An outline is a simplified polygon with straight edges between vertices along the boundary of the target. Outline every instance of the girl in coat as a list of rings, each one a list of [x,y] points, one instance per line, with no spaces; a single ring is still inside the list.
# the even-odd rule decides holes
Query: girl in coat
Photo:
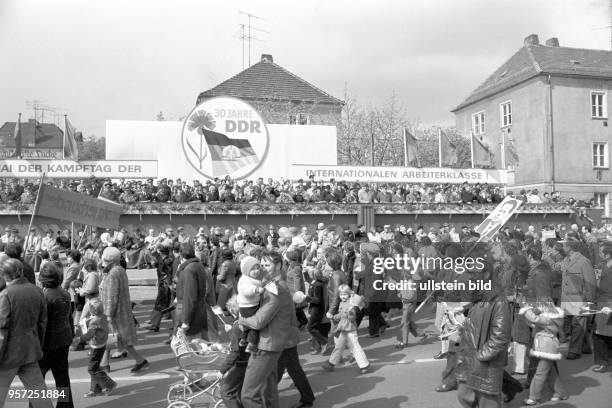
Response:
[[[326,308],[324,297],[325,285],[323,281],[323,274],[321,270],[313,267],[310,270],[312,280],[309,286],[308,293],[306,300],[309,304],[309,310],[308,331],[312,337],[312,350],[311,354],[317,354],[321,353],[323,347],[327,345],[328,341],[328,332],[323,324],[323,320]]]
[[[526,306],[520,309],[519,314],[523,316],[527,322],[533,329],[534,335],[532,347],[529,354],[538,359],[536,371],[531,383],[529,393],[529,398],[523,401],[524,405],[537,405],[542,397],[542,393],[546,384],[552,385],[554,392],[553,396],[550,400],[555,402],[568,399],[558,374],[558,368],[555,362],[562,358],[559,348],[558,334],[563,325],[564,313],[562,309],[554,306],[552,302],[548,301],[537,304],[536,307],[530,306]]]
[[[337,313],[333,315],[332,319],[335,324],[333,331],[335,333],[334,340],[335,346],[329,359],[323,364],[323,368],[329,371],[333,371],[335,367],[341,360],[344,349],[347,347],[355,359],[362,374],[369,372],[370,364],[358,340],[356,318],[359,308],[358,303],[353,291],[346,284],[342,284],[338,289],[340,300],[338,307]]]

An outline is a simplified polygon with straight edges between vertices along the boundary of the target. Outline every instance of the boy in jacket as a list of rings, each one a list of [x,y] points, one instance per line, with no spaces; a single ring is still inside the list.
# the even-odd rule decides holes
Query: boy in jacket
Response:
[[[107,317],[104,313],[102,304],[99,300],[95,299],[89,303],[89,312],[92,316],[88,319],[87,332],[80,337],[81,342],[89,342],[91,349],[90,360],[88,370],[91,377],[90,393],[85,394],[85,398],[101,395],[109,395],[116,388],[117,383],[110,378],[106,372],[100,369],[100,363],[105,351],[109,333],[109,329]]]

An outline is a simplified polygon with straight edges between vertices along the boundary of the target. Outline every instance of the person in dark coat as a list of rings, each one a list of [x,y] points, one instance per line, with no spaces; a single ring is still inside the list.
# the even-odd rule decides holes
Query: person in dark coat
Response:
[[[526,251],[527,259],[531,267],[527,277],[523,292],[524,295],[527,300],[533,302],[537,301],[542,302],[553,301],[553,279],[552,270],[548,264],[542,260],[542,250],[536,245],[528,247]]]
[[[64,388],[68,393],[67,398],[58,401],[56,408],[69,408],[74,407],[70,385],[69,366],[68,360],[69,348],[72,341],[71,314],[71,301],[69,293],[60,287],[60,273],[54,264],[48,263],[43,266],[40,272],[39,278],[47,304],[47,324],[43,348],[43,356],[39,363],[43,378],[50,369],[55,380],[56,389]]]
[[[43,354],[42,346],[44,341],[47,319],[47,305],[42,290],[29,282],[23,275],[23,266],[21,262],[15,259],[7,259],[0,266],[0,276],[7,282],[7,286],[0,294],[0,406],[4,406],[8,391],[15,376],[18,376],[25,387],[40,390],[46,389],[46,385],[38,364]],[[34,408],[52,408],[51,400],[39,399],[30,399],[30,406]]]
[[[387,295],[385,291],[380,291],[375,289],[375,282],[381,279],[381,275],[373,273],[374,258],[380,256],[381,252],[380,246],[372,242],[360,245],[361,257],[360,273],[357,279],[363,279],[363,285],[360,289],[360,293],[368,302],[368,306],[367,310],[369,318],[369,337],[380,337],[380,334],[386,330],[387,323],[381,314],[385,305]],[[330,298],[330,309],[332,309],[332,301]],[[358,318],[357,323],[361,322]]]
[[[180,326],[188,338],[207,338],[207,310],[206,305],[207,283],[207,276],[206,269],[195,255],[195,251],[193,245],[189,243],[184,243],[180,245],[180,256],[184,261],[180,266],[177,272],[178,277],[176,290],[177,302],[177,307],[176,311]]]
[[[286,281],[292,297],[298,292],[305,293],[306,292],[304,278],[301,265],[299,261],[301,257],[301,253],[297,250],[293,249],[285,252],[285,257],[288,262],[286,274]],[[306,327],[308,320],[304,311],[308,304],[305,300],[298,302],[294,300],[296,311],[296,316],[298,320],[300,328]]]
[[[468,408],[502,407],[502,385],[507,354],[510,341],[511,323],[510,309],[506,298],[496,289],[489,291],[474,291],[473,296],[473,303],[469,309],[467,317],[464,323],[461,338],[461,349],[458,353],[456,375],[458,383],[458,399],[462,406]],[[481,272],[473,274],[472,279],[476,282],[487,282],[490,278],[490,272],[485,269]]]
[[[174,259],[170,253],[170,248],[163,245],[159,245],[156,253],[153,254],[155,264],[157,272],[157,287],[158,291],[154,307],[150,317],[150,326],[146,329],[153,331],[158,332],[162,317],[162,311],[170,307],[171,299],[171,288],[173,277],[173,265]]]
[[[217,305],[224,309],[228,300],[233,294],[237,293],[237,281],[236,277],[237,273],[237,268],[236,263],[234,260],[234,254],[232,250],[228,248],[221,250],[221,263],[218,269],[218,273],[215,287],[215,291],[217,299]]]
[[[210,242],[211,248],[210,248],[208,265],[213,276],[215,284],[217,278],[218,270],[222,262],[221,255],[220,240],[218,236],[211,236]]]
[[[353,274],[356,256],[354,243],[350,241],[345,241],[342,246],[343,250],[342,268],[346,276],[347,280],[347,284],[349,288],[353,289],[353,282],[354,276]]]
[[[308,331],[312,337],[312,354],[317,354],[321,353],[323,347],[327,345],[329,331],[323,325],[322,321],[325,316],[326,308],[324,292],[326,289],[323,280],[323,274],[321,270],[314,267],[310,267],[310,278],[312,279],[310,283],[306,300],[309,304],[309,312]]]

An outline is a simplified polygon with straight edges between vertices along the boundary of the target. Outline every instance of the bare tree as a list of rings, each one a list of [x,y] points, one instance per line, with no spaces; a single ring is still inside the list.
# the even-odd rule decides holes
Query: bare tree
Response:
[[[337,131],[338,145],[337,149],[338,155],[338,163],[344,165],[365,165],[369,152],[369,136],[367,136],[365,126],[366,119],[363,110],[356,100],[350,95],[345,87],[344,97],[345,105],[337,124]]]

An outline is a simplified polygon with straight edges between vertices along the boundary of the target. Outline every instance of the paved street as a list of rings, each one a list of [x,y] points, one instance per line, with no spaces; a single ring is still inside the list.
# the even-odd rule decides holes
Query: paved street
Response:
[[[359,375],[356,366],[344,366],[331,373],[325,372],[320,367],[325,358],[308,354],[307,334],[303,334],[304,341],[300,346],[303,366],[307,373],[317,398],[316,406],[321,408],[334,407],[360,408],[381,407],[387,408],[422,407],[440,408],[458,406],[455,392],[440,394],[433,390],[438,383],[444,362],[431,359],[438,350],[439,344],[432,339],[421,345],[414,345],[401,351],[392,348],[398,331],[399,321],[397,317],[382,339],[368,339],[365,320],[362,324],[360,340],[374,369],[366,375]],[[126,359],[112,360],[110,376],[118,382],[119,386],[111,396],[86,399],[82,396],[88,391],[89,379],[87,372],[87,351],[70,353],[71,376],[76,407],[91,408],[166,407],[166,395],[169,385],[181,379],[169,346],[162,344],[169,334],[170,321],[164,321],[162,330],[158,333],[152,333],[139,329],[139,349],[152,364],[140,375],[131,375],[129,371],[134,362]],[[591,371],[592,359],[590,355],[576,361],[563,360],[560,364],[563,381],[570,395],[570,400],[559,403],[547,403],[542,406],[561,408],[612,408],[612,373],[596,374]],[[154,296],[154,287],[131,287],[132,298],[139,303],[135,310],[137,319],[144,324],[152,307],[151,300]],[[282,407],[289,407],[300,398],[290,380],[283,379],[279,388]],[[428,332],[433,333],[433,315],[430,307],[425,307],[419,317],[419,324]],[[28,406],[25,402],[7,402],[7,408]],[[519,407],[525,393],[512,402],[508,407]]]

